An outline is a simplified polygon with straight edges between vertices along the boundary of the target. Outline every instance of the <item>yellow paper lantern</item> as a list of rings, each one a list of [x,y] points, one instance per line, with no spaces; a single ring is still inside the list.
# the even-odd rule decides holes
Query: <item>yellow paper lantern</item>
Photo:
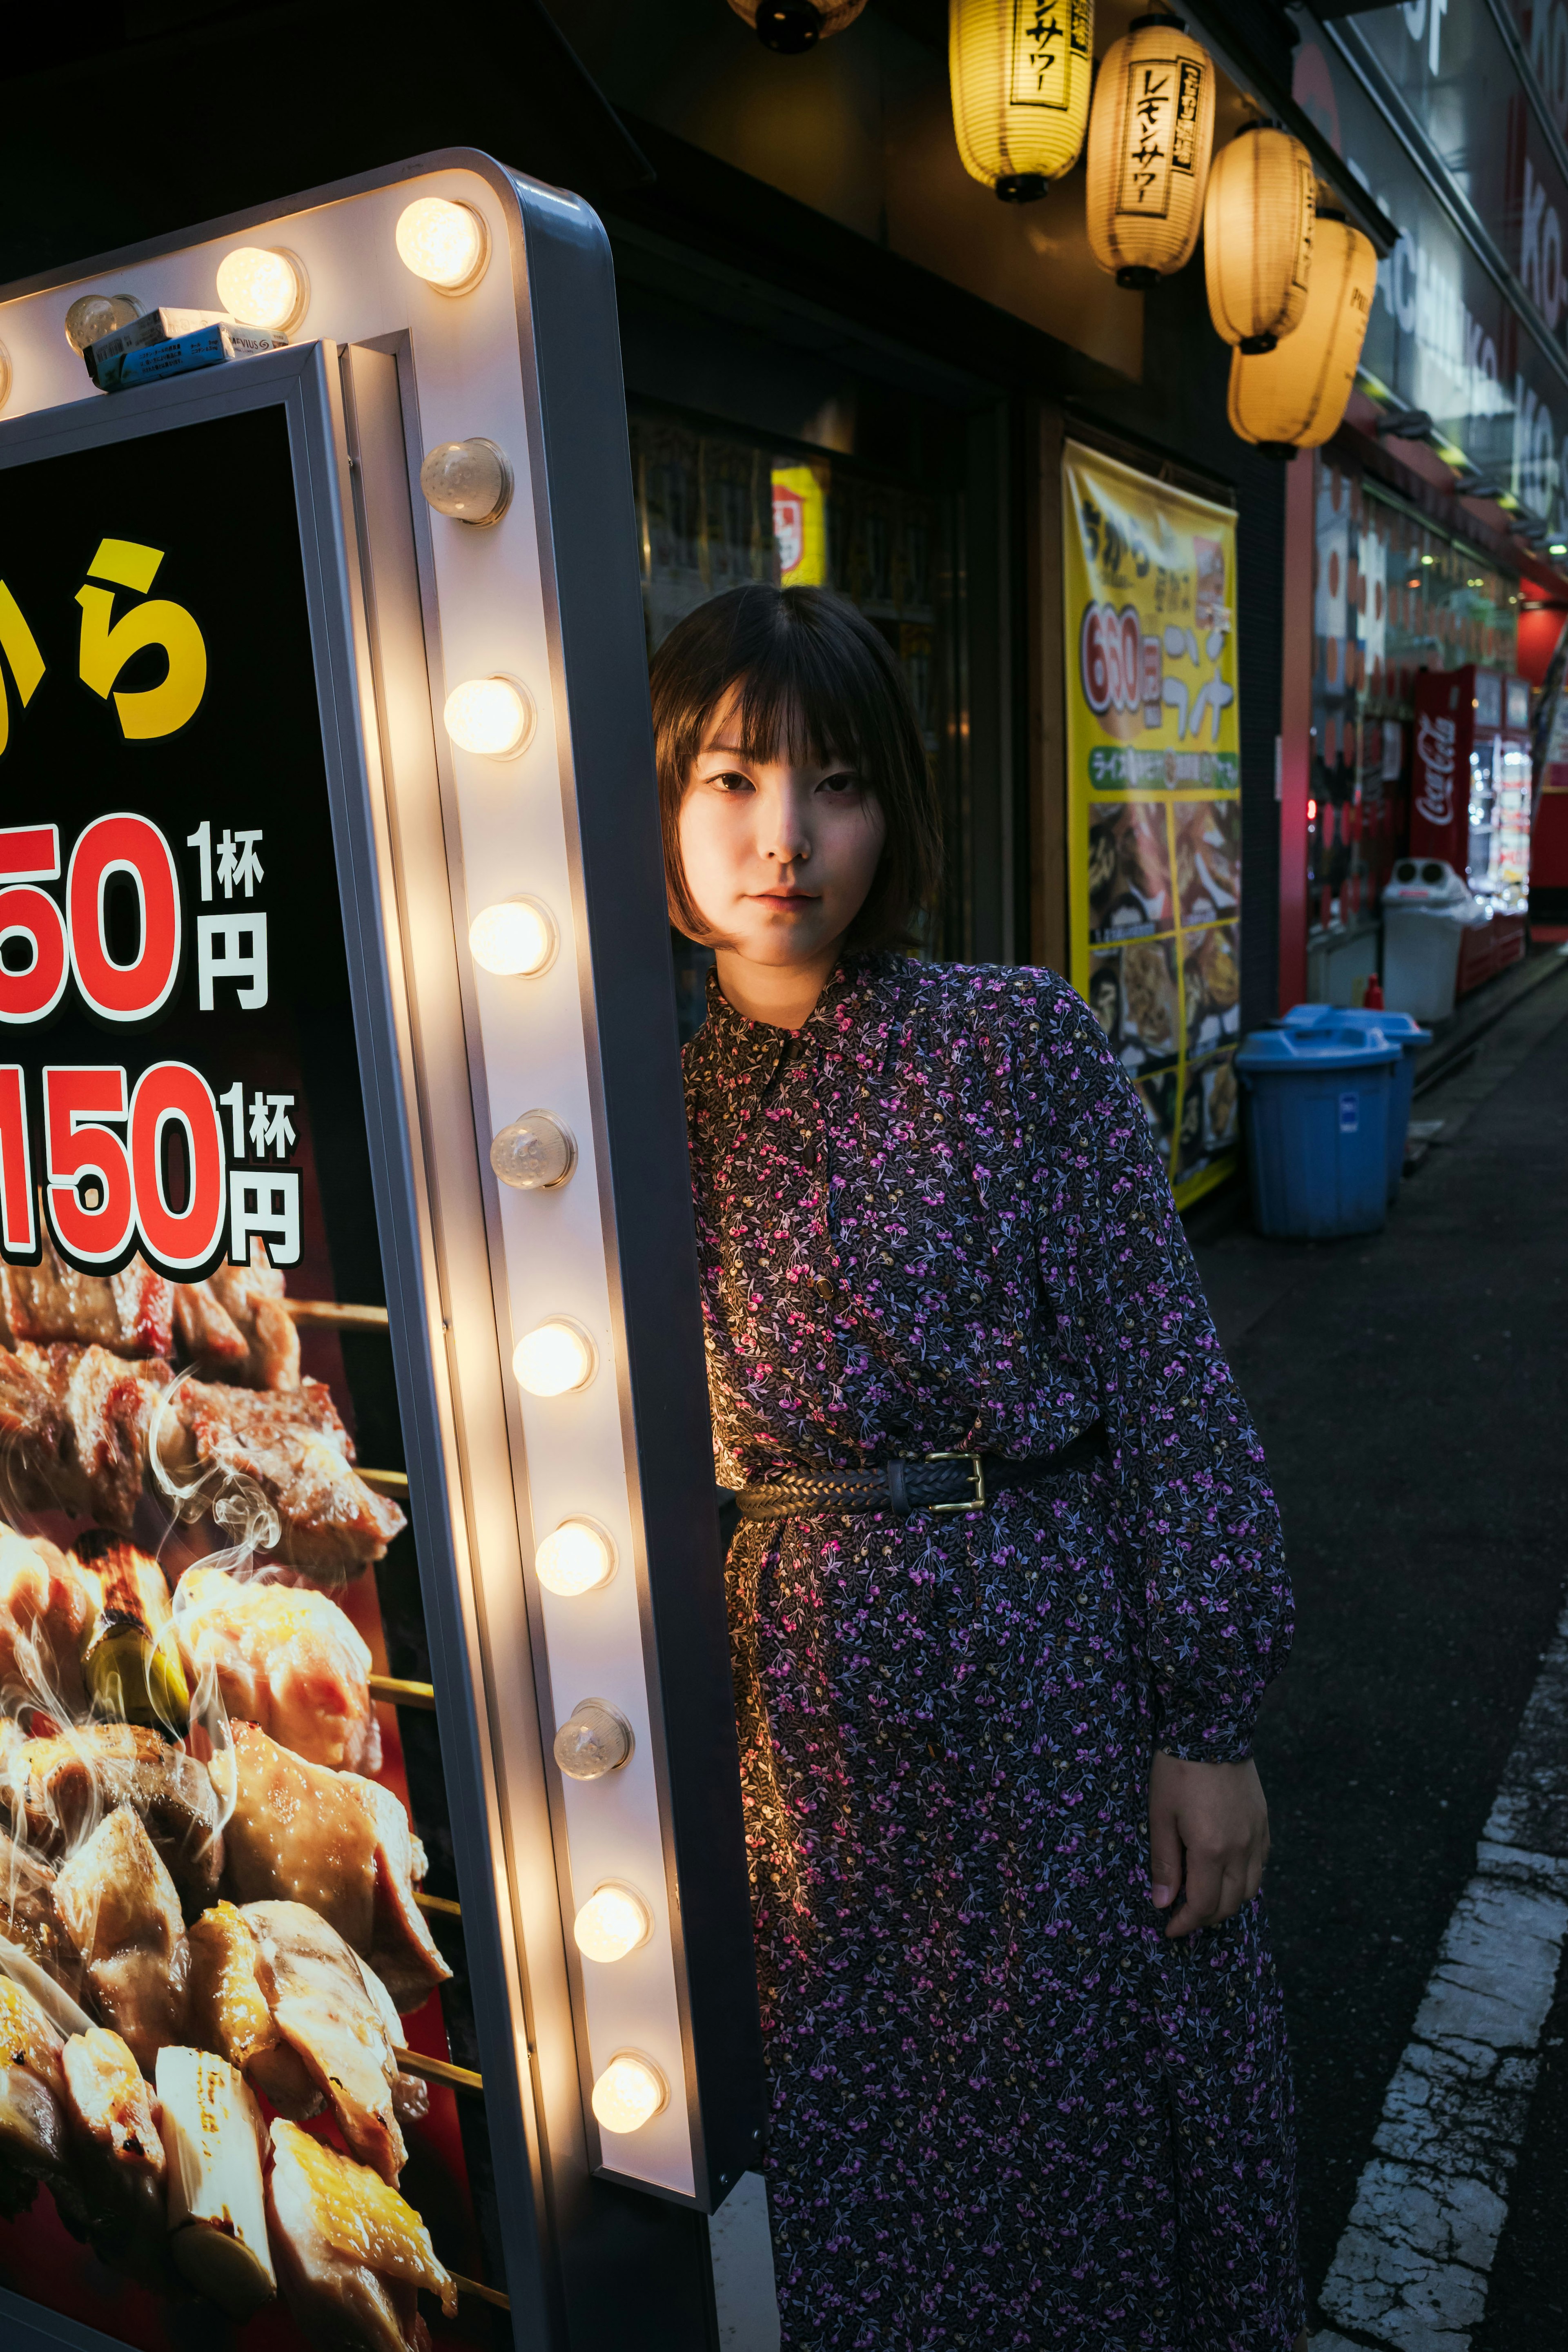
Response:
[[[862,13],[866,0],[729,0],[733,12],[752,26],[763,47],[781,54],[801,54],[846,27]]]
[[[964,169],[1006,201],[1031,201],[1072,167],[1081,151],[1087,121],[1093,61],[1093,0],[950,0],[950,77],[956,142]]]
[[[1211,58],[1175,18],[1152,14],[1138,18],[1100,60],[1087,142],[1087,228],[1094,258],[1125,288],[1145,288],[1184,265],[1193,252],[1201,222],[1212,147],[1215,104],[1215,72]]]
[[[1342,422],[1355,377],[1376,285],[1376,256],[1370,240],[1338,214],[1318,215],[1310,288],[1303,315],[1292,334],[1272,352],[1249,355],[1239,350],[1233,353],[1227,406],[1231,426],[1244,440],[1275,449],[1318,446],[1329,440]]]
[[[1245,128],[1214,160],[1209,177],[1204,220],[1206,288],[1212,321],[1222,338],[1248,354],[1267,352],[1294,331],[1305,310],[1312,250],[1316,184],[1313,164],[1304,145],[1274,124],[1261,123]]]

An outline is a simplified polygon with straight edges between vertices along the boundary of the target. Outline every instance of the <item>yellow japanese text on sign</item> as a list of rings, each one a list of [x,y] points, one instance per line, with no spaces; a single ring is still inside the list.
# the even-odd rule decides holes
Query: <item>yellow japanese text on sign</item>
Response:
[[[1241,865],[1234,512],[1173,489],[1072,442],[1064,454],[1063,496],[1070,972],[1137,1087],[1181,1204],[1195,1198],[1231,1170],[1237,1139],[1237,1084],[1233,1065],[1240,1021],[1239,907]]]

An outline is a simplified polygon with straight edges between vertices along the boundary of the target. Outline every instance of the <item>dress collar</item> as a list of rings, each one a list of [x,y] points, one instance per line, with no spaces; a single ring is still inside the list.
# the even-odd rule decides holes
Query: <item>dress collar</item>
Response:
[[[716,970],[710,970],[706,981],[707,1033],[714,1049],[737,1061],[774,1065],[796,1043],[827,1052],[838,1047],[868,1003],[880,970],[899,960],[871,953],[850,951],[837,963],[805,1023],[796,1031],[745,1017],[734,1009],[721,992]]]

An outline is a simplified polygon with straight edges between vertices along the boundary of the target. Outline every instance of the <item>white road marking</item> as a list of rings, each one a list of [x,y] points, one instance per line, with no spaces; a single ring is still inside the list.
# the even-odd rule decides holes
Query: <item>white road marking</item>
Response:
[[[1406,2352],[1465,2352],[1480,2320],[1539,2065],[1536,2048],[1552,2000],[1568,1921],[1568,1615],[1565,1610],[1532,1692],[1478,1852],[1478,1868],[1453,1912],[1407,2047],[1388,2088],[1374,2148],[1320,2299],[1324,2312],[1364,2343]],[[1319,2334],[1312,2352],[1355,2352],[1340,2336]]]

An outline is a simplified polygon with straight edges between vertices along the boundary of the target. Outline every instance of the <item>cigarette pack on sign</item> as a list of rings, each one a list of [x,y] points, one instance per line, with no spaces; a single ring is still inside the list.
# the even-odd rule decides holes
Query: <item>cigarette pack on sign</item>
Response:
[[[104,382],[101,371],[131,351],[150,345],[165,342],[211,326],[233,323],[227,312],[160,307],[95,340],[83,350],[82,356],[89,373],[95,384]]]
[[[287,347],[288,336],[266,328],[221,324],[126,352],[100,363],[98,381],[101,389],[111,391],[223,363],[226,361]]]

